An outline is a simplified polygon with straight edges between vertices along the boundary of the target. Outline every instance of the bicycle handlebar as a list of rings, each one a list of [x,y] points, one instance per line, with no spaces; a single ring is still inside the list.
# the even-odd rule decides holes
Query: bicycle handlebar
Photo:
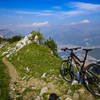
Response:
[[[81,49],[81,47],[71,48],[66,48],[68,47],[64,48],[61,48],[62,51],[67,51],[67,50],[71,51]]]
[[[67,48],[61,48],[62,51],[67,51],[67,50],[71,51],[80,49],[82,48],[80,47],[73,48],[69,48],[65,47]],[[92,50],[94,49],[89,48],[91,49],[82,49],[83,50],[87,51],[87,52]]]

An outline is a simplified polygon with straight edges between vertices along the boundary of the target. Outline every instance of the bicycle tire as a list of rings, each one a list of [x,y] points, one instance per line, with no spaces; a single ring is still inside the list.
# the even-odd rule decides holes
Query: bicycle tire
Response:
[[[99,76],[100,72],[98,74],[96,70],[100,70],[100,65],[98,65],[93,63],[91,64],[86,67],[86,71],[85,75],[86,77],[84,78],[86,78],[84,82],[85,82],[85,86],[90,93],[95,96],[99,96],[100,98],[100,74]]]
[[[64,60],[63,62],[62,60],[61,66],[61,70],[60,68],[61,75],[65,81],[66,80],[68,82],[72,82],[73,78],[74,78],[73,69],[69,61],[68,60]]]

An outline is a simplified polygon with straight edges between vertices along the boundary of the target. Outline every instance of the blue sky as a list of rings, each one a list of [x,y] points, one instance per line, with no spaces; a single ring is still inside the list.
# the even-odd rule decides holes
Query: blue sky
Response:
[[[99,26],[100,24],[100,0],[0,0],[0,29],[6,29],[6,28],[19,33],[24,34],[30,32],[35,29],[40,29],[47,33],[46,35],[49,35],[49,31],[50,32],[56,33],[56,30],[59,25],[61,25],[63,30],[66,32],[65,27],[72,27],[79,28],[83,23],[85,27],[87,25],[84,30],[90,30],[91,26],[94,32],[100,33],[100,32],[99,28],[95,28]],[[85,32],[89,32],[91,31],[87,31]],[[54,28],[55,26],[55,30]],[[96,27],[93,27],[94,26]]]
[[[0,24],[28,24],[46,22],[55,24],[59,24],[63,23],[64,24],[70,22],[85,20],[90,20],[94,19],[93,21],[97,22],[99,21],[100,13],[100,1],[98,0],[79,0],[81,1],[73,0],[0,0]]]

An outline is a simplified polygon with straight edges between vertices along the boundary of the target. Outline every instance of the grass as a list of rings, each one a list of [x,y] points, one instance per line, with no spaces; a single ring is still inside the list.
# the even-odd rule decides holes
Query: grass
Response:
[[[50,49],[49,49],[46,47],[42,45],[32,44],[30,44],[23,48],[17,53],[12,57],[10,59],[12,63],[16,66],[17,71],[19,71],[20,72],[22,76],[29,75],[27,76],[31,75],[35,77],[41,78],[40,77],[44,74],[42,73],[54,74],[58,74],[59,72],[59,71],[61,60],[52,54],[51,53]],[[27,72],[27,67],[30,70],[28,71]],[[53,71],[50,72],[51,68]]]
[[[55,56],[51,53],[50,49],[42,45],[32,44],[30,44],[28,45],[23,48],[18,52],[16,53],[11,57],[9,59],[14,65],[16,68],[16,69],[20,74],[22,78],[25,77],[24,80],[28,80],[32,77],[38,78],[40,79],[43,74],[46,73],[46,77],[42,79],[47,83],[49,82],[53,82],[53,83],[57,88],[60,92],[61,95],[66,95],[69,89],[73,92],[69,95],[72,96],[74,92],[78,93],[79,88],[80,89],[85,87],[83,85],[71,86],[71,84],[65,81],[59,76],[60,72],[61,60]],[[30,92],[31,92],[30,88],[28,88],[24,91],[23,95],[25,95]],[[39,94],[41,89],[36,89],[35,92],[37,94]],[[47,99],[48,94],[44,94],[43,97],[43,98]],[[85,94],[90,95],[88,91],[85,88]],[[82,95],[79,93],[81,97],[83,94]],[[82,100],[84,100],[83,98]]]
[[[11,100],[9,94],[9,87],[10,77],[9,77],[7,68],[2,62],[2,58],[0,56],[0,100]]]

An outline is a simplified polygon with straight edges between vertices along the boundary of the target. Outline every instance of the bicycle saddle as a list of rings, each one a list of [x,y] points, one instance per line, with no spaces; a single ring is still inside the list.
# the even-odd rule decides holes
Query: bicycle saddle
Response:
[[[88,49],[82,49],[86,51],[90,51],[94,50],[90,48]]]

